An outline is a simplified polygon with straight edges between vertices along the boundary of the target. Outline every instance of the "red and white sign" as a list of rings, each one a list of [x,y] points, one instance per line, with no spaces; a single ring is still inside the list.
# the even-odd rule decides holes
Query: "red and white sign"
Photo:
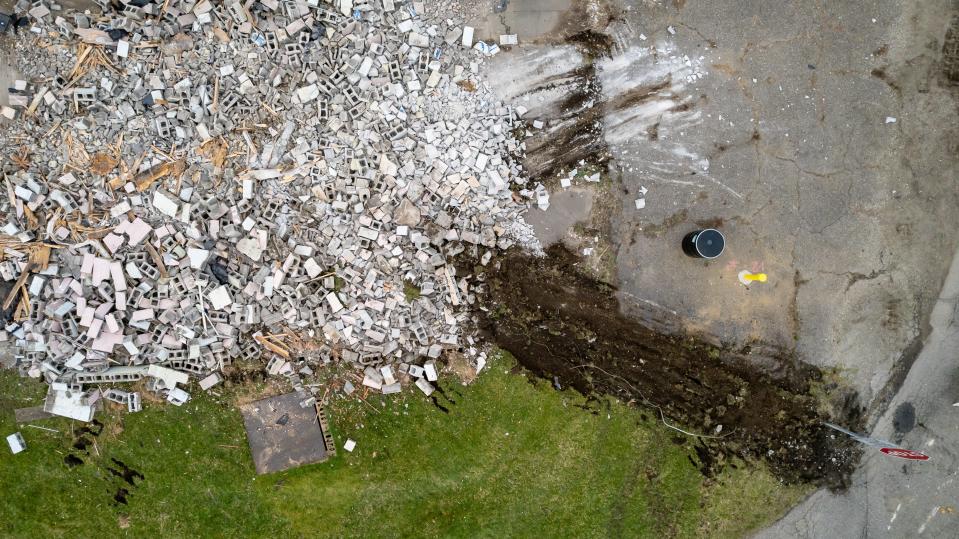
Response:
[[[865,445],[878,448],[883,453],[892,456],[909,460],[926,461],[930,459],[930,457],[921,452],[897,447],[893,444],[887,441],[870,437],[856,433],[836,425],[829,423],[824,423],[824,425],[848,435],[855,440]]]
[[[885,454],[892,456],[910,460],[924,461],[929,460],[929,456],[917,451],[891,447],[883,447],[879,450]]]

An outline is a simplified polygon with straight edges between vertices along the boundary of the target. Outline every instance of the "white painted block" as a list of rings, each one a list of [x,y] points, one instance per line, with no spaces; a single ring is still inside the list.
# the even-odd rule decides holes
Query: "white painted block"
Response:
[[[212,306],[216,310],[220,310],[232,304],[232,299],[226,286],[222,285],[210,292],[207,296]]]
[[[176,216],[178,205],[175,201],[168,197],[160,191],[155,191],[152,202],[153,206],[162,213],[172,218]]]

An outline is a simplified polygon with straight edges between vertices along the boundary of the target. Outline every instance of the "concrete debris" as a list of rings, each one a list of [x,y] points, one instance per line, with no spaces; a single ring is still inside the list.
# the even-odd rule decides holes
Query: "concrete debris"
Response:
[[[177,406],[189,401],[189,378],[210,391],[234,362],[266,361],[270,374],[287,378],[295,389],[315,395],[322,389],[303,379],[334,360],[364,372],[363,385],[390,394],[413,381],[427,395],[438,376],[437,358],[448,348],[464,348],[480,370],[468,323],[476,289],[450,262],[457,254],[488,262],[492,253],[516,245],[540,254],[534,234],[522,217],[529,205],[549,206],[543,185],[528,187],[517,157],[525,147],[511,136],[524,112],[497,101],[479,74],[485,57],[497,53],[498,45],[474,40],[474,29],[448,19],[433,21],[423,4],[394,0],[248,2],[176,0],[100,4],[104,14],[75,13],[40,0],[18,5],[31,16],[31,34],[15,36],[17,70],[26,76],[13,87],[0,144],[7,197],[3,197],[1,277],[15,283],[3,306],[14,310],[4,332],[16,341],[19,372],[50,384],[44,411],[89,422],[101,397],[140,410],[140,395],[108,386],[145,380],[146,388]],[[500,44],[517,44],[516,35],[502,35]],[[412,297],[404,292],[408,283],[420,290]]]
[[[24,438],[20,432],[16,432],[7,436],[6,439],[7,442],[12,454],[18,454],[26,449],[26,444]]]
[[[94,414],[94,406],[100,395],[98,390],[87,392],[83,391],[82,386],[76,385],[70,386],[61,382],[53,382],[50,386],[44,405],[44,411],[51,414],[65,417],[85,422],[91,421]]]
[[[128,392],[114,388],[110,388],[103,393],[103,398],[116,403],[126,405],[128,412],[133,413],[143,410],[142,409],[139,392]]]

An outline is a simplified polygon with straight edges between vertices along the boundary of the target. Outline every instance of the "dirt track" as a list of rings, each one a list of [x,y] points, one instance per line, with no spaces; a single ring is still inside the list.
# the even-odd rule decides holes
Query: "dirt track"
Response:
[[[709,345],[709,339],[689,335],[662,333],[622,316],[612,287],[584,276],[577,267],[578,259],[562,247],[553,246],[545,258],[538,259],[515,253],[501,260],[485,276],[488,286],[481,326],[498,345],[512,353],[526,367],[538,375],[589,395],[609,395],[643,404],[676,426],[703,435],[698,438],[701,467],[706,474],[730,455],[764,459],[783,481],[808,482],[843,489],[860,453],[820,423],[829,420],[856,427],[860,410],[856,395],[837,391],[816,368],[796,361],[790,354],[771,348],[755,346],[737,350]],[[831,394],[838,418],[823,410],[830,408],[813,394]]]

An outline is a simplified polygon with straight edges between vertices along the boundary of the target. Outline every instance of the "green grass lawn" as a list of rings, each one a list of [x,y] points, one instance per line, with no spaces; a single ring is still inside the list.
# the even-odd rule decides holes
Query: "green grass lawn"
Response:
[[[218,399],[194,390],[195,399],[182,407],[148,403],[140,414],[100,413],[104,428],[84,451],[72,447],[82,424],[57,418],[35,422],[58,433],[14,425],[12,409],[39,403],[46,387],[6,371],[0,372],[0,435],[21,430],[29,449],[17,456],[0,447],[0,484],[5,486],[0,511],[0,535],[5,537],[96,536],[235,537],[401,537],[654,537],[739,536],[775,518],[806,492],[802,488],[781,486],[758,466],[732,468],[706,481],[690,461],[691,450],[672,441],[677,433],[643,418],[640,411],[615,402],[588,404],[582,396],[527,379],[508,356],[496,359],[472,385],[463,386],[451,378],[441,381],[449,400],[439,397],[450,413],[444,413],[412,387],[399,396],[334,401],[328,408],[339,448],[348,436],[358,442],[353,454],[341,450],[331,461],[277,474],[255,477],[240,415],[229,394]],[[124,480],[121,467],[112,458],[143,474],[143,479]],[[70,468],[64,461],[69,454],[85,461]],[[120,488],[126,489],[126,505],[114,499]]]

